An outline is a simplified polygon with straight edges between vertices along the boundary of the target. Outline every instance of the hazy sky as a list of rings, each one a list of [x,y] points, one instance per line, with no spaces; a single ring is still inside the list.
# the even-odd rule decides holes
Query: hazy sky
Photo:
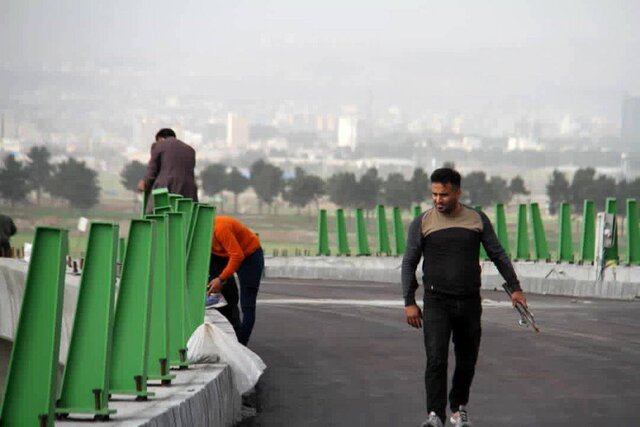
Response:
[[[565,102],[579,102],[584,98],[611,103],[625,92],[640,95],[640,1],[569,0],[439,1],[286,1],[48,0],[0,0],[0,67],[13,67],[91,63],[107,66],[128,66],[151,71],[158,76],[198,76],[231,97],[233,89],[268,96],[302,92],[311,98],[334,88],[361,94],[367,91],[383,99],[427,99],[456,102],[478,98],[524,96],[535,99],[563,98]]]

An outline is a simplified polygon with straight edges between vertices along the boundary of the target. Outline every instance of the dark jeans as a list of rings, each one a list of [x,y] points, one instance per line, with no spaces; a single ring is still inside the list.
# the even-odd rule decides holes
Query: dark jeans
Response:
[[[240,267],[236,273],[240,282],[240,299],[238,293],[238,287],[233,276],[228,279],[222,290],[223,295],[227,301],[228,305],[218,309],[229,321],[234,328],[239,342],[247,346],[255,322],[256,310],[256,301],[262,275],[264,268],[264,259],[263,250],[260,248],[252,254],[244,259]],[[227,264],[229,258],[221,257],[212,254],[211,258],[209,276],[209,281],[218,276]],[[239,299],[242,312],[242,319],[241,321],[238,306]]]
[[[456,412],[460,405],[467,405],[469,398],[469,393],[474,374],[479,350],[481,335],[481,318],[482,308],[480,298],[462,299],[438,295],[425,295],[424,303],[423,318],[424,343],[427,357],[427,365],[425,373],[425,382],[427,398],[427,412],[434,411],[444,423],[446,416],[447,390],[447,371],[449,343],[453,337],[455,357],[455,367],[449,399],[451,411]]]

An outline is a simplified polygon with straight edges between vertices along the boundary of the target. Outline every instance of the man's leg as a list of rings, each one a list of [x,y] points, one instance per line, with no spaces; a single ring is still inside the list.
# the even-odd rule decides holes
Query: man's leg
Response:
[[[256,302],[260,282],[264,268],[264,258],[262,249],[260,248],[244,260],[237,273],[240,281],[240,290],[241,298],[240,302],[242,311],[242,324],[238,335],[238,339],[241,344],[247,345],[255,322]]]
[[[424,342],[427,360],[425,375],[427,413],[434,411],[444,424],[446,415],[448,346],[451,334],[451,327],[446,299],[427,295],[424,300],[423,323]]]
[[[239,299],[237,286],[234,278],[232,275],[223,287],[221,292],[227,302],[226,306],[216,309],[226,317],[233,327],[237,335],[240,328],[240,318],[238,306]],[[221,257],[211,254],[209,276],[209,281],[218,276],[224,269],[228,262],[228,258]]]
[[[456,412],[460,405],[466,405],[469,400],[469,394],[471,385],[475,371],[475,366],[477,361],[481,337],[481,318],[482,308],[480,298],[461,301],[459,301],[457,313],[453,321],[453,338],[456,364],[452,380],[452,386],[449,397],[451,412]]]

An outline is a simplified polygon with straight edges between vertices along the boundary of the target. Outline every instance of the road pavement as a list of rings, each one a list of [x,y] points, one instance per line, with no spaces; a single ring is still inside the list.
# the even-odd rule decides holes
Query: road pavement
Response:
[[[400,286],[396,284],[280,279],[264,279],[260,289],[256,326],[249,346],[265,360],[268,367],[258,387],[254,401],[258,415],[242,425],[248,426],[419,426],[426,417],[423,377],[425,358],[421,332],[405,325]],[[490,426],[640,426],[640,413],[637,408],[640,396],[640,302],[603,300],[529,295],[529,303],[543,333],[535,335],[530,328],[520,326],[504,292],[483,291],[483,335],[469,409],[475,427]],[[450,371],[454,363],[450,351]]]

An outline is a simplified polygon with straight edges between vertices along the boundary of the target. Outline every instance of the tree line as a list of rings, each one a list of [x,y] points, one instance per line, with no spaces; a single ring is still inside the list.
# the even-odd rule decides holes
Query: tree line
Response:
[[[406,208],[430,200],[429,173],[422,168],[415,168],[408,180],[400,173],[391,173],[384,179],[380,177],[376,168],[370,168],[358,178],[353,172],[337,172],[325,180],[298,167],[292,177],[286,177],[282,169],[260,158],[251,165],[247,176],[237,168],[218,163],[207,165],[199,175],[203,192],[212,198],[226,191],[233,193],[233,211],[238,212],[238,196],[251,187],[257,196],[259,212],[266,206],[273,213],[280,199],[298,210],[318,204],[323,197],[344,208],[362,208],[368,212],[378,204]],[[98,180],[98,174],[83,162],[71,158],[56,164],[51,164],[51,154],[45,146],[33,146],[27,154],[25,162],[20,162],[11,154],[7,155],[0,170],[0,198],[13,205],[25,201],[32,191],[38,204],[44,192],[55,198],[66,200],[70,207],[86,209],[98,204],[101,189]],[[546,186],[550,214],[556,214],[560,202],[570,202],[576,212],[581,210],[584,199],[591,199],[602,207],[607,197],[625,198],[640,196],[640,178],[630,181],[618,181],[606,175],[597,175],[592,167],[577,170],[570,182],[564,173],[554,170]],[[488,176],[484,171],[473,171],[463,176],[463,202],[470,205],[489,206],[496,203],[509,203],[515,195],[529,195],[523,178],[517,176],[508,181],[498,176]],[[120,182],[124,188],[137,194],[137,182],[145,175],[146,165],[137,160],[126,164],[120,172]],[[444,166],[454,167],[450,162]]]

